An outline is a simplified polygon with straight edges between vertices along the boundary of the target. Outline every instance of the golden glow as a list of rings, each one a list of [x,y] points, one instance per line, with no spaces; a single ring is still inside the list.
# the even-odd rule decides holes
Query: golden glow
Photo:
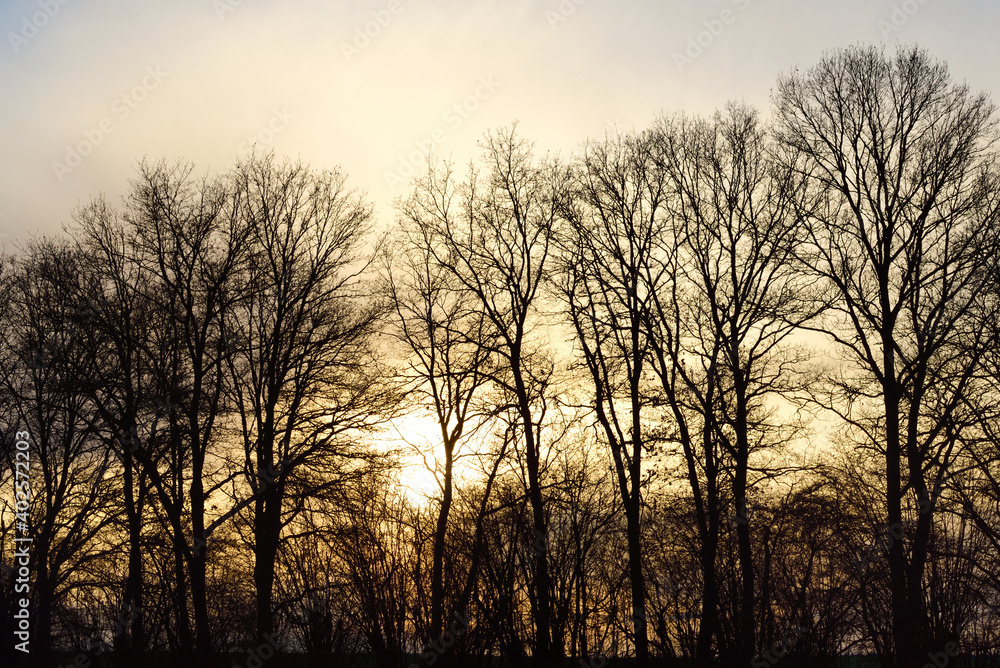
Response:
[[[403,454],[400,481],[407,496],[414,503],[422,505],[441,497],[441,488],[434,472],[435,468],[443,472],[444,456],[440,429],[435,419],[427,413],[416,412],[394,420],[389,435],[393,447],[401,450]]]

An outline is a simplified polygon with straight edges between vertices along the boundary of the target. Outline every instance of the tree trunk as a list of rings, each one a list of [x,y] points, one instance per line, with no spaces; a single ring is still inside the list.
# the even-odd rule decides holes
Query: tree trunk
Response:
[[[540,666],[550,665],[552,658],[550,619],[550,580],[547,555],[547,528],[544,512],[544,504],[541,491],[539,454],[526,390],[520,372],[516,368],[515,375],[520,413],[525,437],[529,493],[535,536],[540,537],[533,552],[535,567],[535,587],[537,602],[535,617],[536,637],[534,663]]]
[[[178,649],[181,655],[186,655],[193,658],[195,650],[191,628],[188,604],[188,581],[186,567],[186,558],[184,552],[184,535],[174,536],[174,552],[175,584],[173,605],[175,612],[179,643]]]
[[[254,581],[255,585],[257,625],[257,643],[263,644],[268,642],[266,637],[274,633],[273,612],[273,597],[274,573],[280,539],[280,504],[276,493],[268,489],[261,492],[261,497],[255,501],[254,527],[255,543]]]
[[[452,477],[454,442],[445,441],[445,464],[443,496],[437,520],[433,549],[431,605],[431,639],[439,638],[443,632],[444,609],[444,595],[443,568],[445,552],[445,544],[449,515],[453,500]]]
[[[191,504],[192,530],[194,538],[190,564],[191,592],[192,606],[195,618],[195,645],[199,665],[209,665],[212,657],[211,631],[207,600],[207,538],[204,522],[204,494],[201,473],[204,464],[196,452],[191,484],[190,499]]]
[[[635,649],[638,668],[645,668],[649,657],[642,554],[641,513],[641,464],[643,440],[641,418],[642,399],[639,385],[643,366],[641,356],[632,360],[633,367],[630,379],[632,449],[628,483],[632,486],[623,499],[626,507],[627,539],[628,545]],[[640,351],[640,318],[637,305],[630,304],[632,351]],[[638,288],[633,284],[633,293]]]
[[[631,584],[633,623],[635,637],[636,665],[641,668],[647,664],[649,656],[647,630],[647,619],[645,601],[645,588],[642,570],[640,511],[638,494],[633,491],[633,501],[626,510],[627,538],[629,557],[629,569]]]
[[[699,665],[708,666],[713,664],[712,642],[717,633],[719,621],[718,611],[719,591],[716,574],[716,562],[719,540],[719,510],[717,498],[717,488],[715,482],[715,466],[706,466],[706,475],[708,479],[706,486],[706,515],[699,524],[705,526],[706,530],[701,537],[702,543],[700,554],[703,583],[702,611],[696,644],[696,660]]]
[[[755,655],[756,651],[755,624],[755,582],[754,563],[750,530],[750,518],[747,505],[748,469],[749,450],[748,415],[746,393],[742,371],[735,364],[733,369],[736,386],[736,406],[735,427],[737,442],[733,495],[738,515],[736,524],[737,546],[741,575],[741,601],[739,631],[741,642],[741,661],[750,662]],[[738,355],[738,346],[735,347],[734,355]]]
[[[145,646],[145,628],[142,608],[143,600],[143,588],[142,499],[143,493],[140,487],[138,500],[134,492],[135,474],[132,459],[125,457],[123,463],[125,506],[129,537],[128,571],[124,591],[122,611],[119,620],[121,626],[116,625],[114,641],[115,650],[125,652],[128,665],[142,665]],[[126,628],[129,629],[126,643]]]
[[[257,644],[267,644],[267,636],[273,635],[274,629],[272,604],[275,567],[280,540],[281,484],[274,463],[274,406],[269,402],[265,407],[264,419],[258,435],[256,464],[257,468],[257,496],[254,500],[254,577],[256,602]]]
[[[901,393],[896,380],[894,355],[893,322],[888,319],[889,307],[888,296],[883,288],[882,307],[887,320],[882,331],[884,384],[883,392],[886,421],[886,477],[887,531],[894,531],[900,536],[900,540],[893,539],[889,546],[887,558],[889,570],[892,613],[893,641],[899,668],[921,668],[920,653],[919,621],[922,599],[910,601],[902,525],[901,460],[901,447],[899,429]]]

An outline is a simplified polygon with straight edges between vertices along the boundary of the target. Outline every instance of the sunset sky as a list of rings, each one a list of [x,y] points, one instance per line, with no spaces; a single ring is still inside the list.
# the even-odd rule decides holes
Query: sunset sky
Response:
[[[600,135],[610,126],[641,127],[662,110],[707,113],[735,98],[766,108],[777,73],[814,64],[824,51],[856,43],[918,43],[950,64],[953,77],[1000,96],[999,6],[984,0],[793,2],[789,0],[717,0],[712,2],[577,0],[403,0],[335,3],[234,0],[163,1],[5,0],[0,6],[4,37],[0,67],[5,98],[0,113],[5,139],[0,168],[0,230],[8,253],[32,233],[57,233],[75,208],[100,191],[118,201],[141,158],[193,161],[199,174],[221,170],[255,144],[323,168],[341,165],[353,185],[367,192],[382,223],[391,220],[393,198],[406,192],[406,181],[427,150],[461,164],[473,156],[483,131],[516,121],[540,152],[571,153],[585,137]]]

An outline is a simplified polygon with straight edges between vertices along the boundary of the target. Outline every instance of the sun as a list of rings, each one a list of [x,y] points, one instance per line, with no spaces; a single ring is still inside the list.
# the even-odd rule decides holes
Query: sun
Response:
[[[400,482],[406,495],[410,501],[418,505],[424,505],[440,498],[442,493],[441,484],[435,471],[443,472],[444,458],[440,429],[436,420],[426,412],[421,411],[393,420],[389,436],[394,446],[403,452]]]
[[[434,416],[428,411],[418,411],[392,421],[392,428],[387,435],[393,446],[403,453],[401,459],[402,468],[399,474],[400,484],[410,502],[421,506],[438,502],[443,495],[444,465],[444,452],[440,427]],[[462,457],[462,453],[469,453],[477,447],[471,440],[459,444],[453,467],[453,486],[457,486],[476,476],[473,458]]]

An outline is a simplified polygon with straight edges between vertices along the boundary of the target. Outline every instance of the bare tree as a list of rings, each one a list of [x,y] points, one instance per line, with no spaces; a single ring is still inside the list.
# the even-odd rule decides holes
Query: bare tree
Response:
[[[748,661],[756,654],[756,601],[754,554],[747,506],[754,452],[789,439],[792,430],[773,421],[774,409],[766,402],[794,390],[795,366],[806,359],[787,345],[787,339],[811,314],[793,257],[801,238],[796,211],[797,180],[791,169],[779,167],[770,157],[768,132],[752,109],[732,104],[709,121],[666,120],[661,127],[662,154],[671,196],[667,202],[674,222],[678,256],[677,277],[684,295],[670,310],[680,313],[687,356],[699,362],[704,383],[714,385],[715,399],[701,402],[701,407],[715,414],[704,416],[704,424],[732,464],[731,480],[742,589],[738,641],[742,660]]]
[[[354,445],[360,435],[373,430],[392,414],[395,397],[376,358],[372,343],[385,309],[371,298],[361,278],[368,264],[361,251],[369,230],[370,208],[346,186],[346,177],[338,172],[315,172],[300,164],[279,164],[269,155],[240,162],[231,177],[232,214],[242,235],[245,229],[247,261],[239,264],[239,285],[233,285],[234,305],[222,315],[221,345],[227,350],[223,361],[229,373],[232,402],[238,416],[244,476],[252,495],[235,503],[220,520],[250,505],[252,518],[258,642],[274,632],[272,601],[276,561],[284,528],[303,506],[296,499],[318,495],[339,484],[373,457],[366,448]]]
[[[969,315],[987,274],[985,262],[997,252],[997,175],[994,148],[994,108],[985,95],[973,95],[966,86],[952,83],[947,67],[917,48],[901,48],[892,58],[873,47],[855,47],[831,53],[812,69],[780,77],[775,97],[781,139],[789,151],[788,161],[823,198],[803,222],[808,244],[798,255],[836,300],[821,329],[858,364],[863,376],[844,379],[840,416],[866,434],[885,460],[885,519],[887,527],[903,527],[904,516],[916,515],[915,528],[889,547],[888,558],[895,651],[902,666],[919,666],[929,647],[923,588],[936,491],[954,461],[956,441],[951,418],[979,369],[987,331]],[[878,405],[877,419],[865,420],[848,411],[852,400]]]
[[[431,170],[427,179],[418,182],[410,198],[403,204],[402,213],[427,237],[435,264],[447,269],[488,320],[497,338],[498,371],[491,377],[508,395],[519,420],[519,452],[524,454],[533,526],[538,535],[547,535],[541,476],[544,403],[553,366],[543,354],[536,337],[539,320],[538,301],[549,265],[554,225],[557,221],[564,174],[556,164],[535,165],[529,144],[512,129],[487,134],[484,144],[485,176],[472,166],[467,183],[457,186],[449,170]],[[535,552],[532,608],[535,625],[535,658],[545,663],[553,649],[550,628],[550,579],[545,546]]]
[[[153,373],[151,359],[162,354],[151,345],[159,317],[144,295],[148,294],[150,274],[133,261],[128,228],[117,211],[102,198],[95,198],[91,203],[75,212],[73,232],[87,278],[79,284],[72,298],[76,304],[78,324],[86,334],[81,343],[87,350],[86,362],[77,371],[76,384],[94,406],[92,427],[118,459],[121,475],[121,498],[128,544],[127,576],[123,587],[121,616],[129,616],[128,628],[115,636],[116,650],[130,653],[127,660],[140,662],[147,645],[146,630],[145,570],[151,527],[157,527],[150,478],[136,456],[136,448],[142,443],[148,450],[154,442],[151,436],[160,388]]]
[[[151,482],[170,533],[175,559],[178,596],[176,606],[182,638],[186,633],[188,581],[195,633],[193,647],[200,660],[209,661],[213,650],[207,591],[208,538],[225,517],[210,519],[207,508],[209,497],[227,482],[223,453],[219,449],[219,429],[226,412],[227,371],[224,320],[235,302],[237,274],[247,260],[248,231],[233,214],[226,188],[219,182],[193,180],[190,167],[142,163],[123,212],[128,258],[148,277],[142,298],[148,304],[156,326],[146,344],[147,360],[158,391],[147,443],[133,433],[129,446]]]
[[[957,539],[966,537],[965,527],[971,523],[976,529],[975,535],[966,539],[976,543],[974,547],[958,554],[972,571],[960,580],[962,597],[975,596],[976,602],[969,612],[969,618],[951,624],[964,629],[962,644],[972,653],[989,653],[985,648],[997,646],[1000,641],[1000,506],[1000,381],[1000,323],[996,316],[1000,302],[1000,256],[994,254],[988,274],[988,281],[978,296],[976,311],[988,332],[982,372],[962,399],[964,406],[956,411],[955,423],[960,425],[961,454],[950,473],[932,493],[932,497],[942,497],[955,515],[962,532]],[[943,609],[948,603],[947,599],[938,606]]]
[[[408,643],[407,610],[411,607],[414,594],[411,575],[415,557],[411,531],[413,509],[400,490],[390,485],[388,479],[375,477],[344,490],[341,503],[343,510],[335,522],[336,546],[344,581],[350,584],[345,592],[350,601],[356,625],[363,636],[378,668],[394,668],[402,664]]]
[[[17,495],[30,505],[18,518],[19,531],[30,535],[32,608],[34,621],[32,650],[46,660],[50,657],[59,610],[75,584],[103,554],[99,546],[118,510],[112,496],[115,490],[111,452],[102,446],[92,427],[94,407],[76,385],[79,371],[87,364],[88,356],[74,296],[84,281],[80,254],[67,242],[42,240],[29,244],[23,256],[14,265],[9,279],[4,322],[5,339],[0,358],[4,412],[2,425],[4,466],[30,480],[30,494]],[[15,457],[14,441],[28,442],[27,458]]]
[[[406,368],[402,373],[413,392],[429,406],[438,426],[444,455],[440,477],[436,463],[433,469],[442,493],[433,539],[430,624],[426,635],[429,642],[442,634],[445,615],[445,543],[449,527],[448,519],[454,499],[454,467],[462,441],[475,433],[490,411],[484,411],[482,396],[495,369],[496,337],[484,312],[478,309],[471,295],[460,287],[449,270],[435,262],[430,237],[411,219],[404,218],[396,233],[401,237],[385,257],[384,284],[395,315],[389,333],[406,348]]]
[[[625,510],[635,652],[640,666],[648,660],[641,524],[643,475],[642,460],[648,426],[643,423],[643,410],[648,402],[649,348],[647,324],[654,294],[672,280],[666,273],[651,271],[658,240],[663,237],[667,224],[664,215],[666,183],[651,133],[592,142],[585,147],[576,181],[576,202],[565,210],[569,224],[557,285],[564,300],[593,389],[593,410],[613,455],[619,493]]]

